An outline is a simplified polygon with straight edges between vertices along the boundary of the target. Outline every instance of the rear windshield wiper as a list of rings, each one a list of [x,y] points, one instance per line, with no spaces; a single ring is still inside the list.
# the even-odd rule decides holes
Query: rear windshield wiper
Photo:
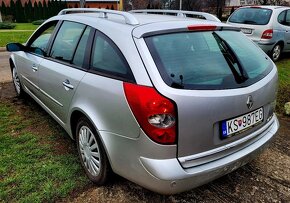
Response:
[[[229,44],[221,37],[215,32],[213,32],[213,35],[217,42],[220,49],[228,64],[229,65],[232,72],[236,81],[238,84],[242,83],[248,79],[249,78],[246,72],[245,72],[241,62]],[[237,65],[239,72],[239,74],[234,65],[234,64],[238,64]]]
[[[184,89],[183,79],[183,75],[179,75],[180,83],[178,83],[174,81],[172,81],[171,86],[171,87],[179,89]],[[170,75],[173,79],[175,76],[175,74],[171,73]]]

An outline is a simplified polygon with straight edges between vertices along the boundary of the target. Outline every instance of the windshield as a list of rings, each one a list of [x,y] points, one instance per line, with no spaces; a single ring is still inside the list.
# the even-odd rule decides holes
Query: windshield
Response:
[[[149,37],[145,39],[147,45],[161,76],[166,84],[174,88],[187,89],[228,89],[244,87],[252,84],[264,77],[272,70],[270,61],[267,56],[246,37],[242,33],[235,31],[212,31],[210,32],[195,32],[177,33],[153,36]]]
[[[229,19],[229,22],[236,23],[246,24],[259,25],[264,25],[268,24],[269,21],[273,10],[261,8],[242,8],[240,9],[239,9],[232,14]]]

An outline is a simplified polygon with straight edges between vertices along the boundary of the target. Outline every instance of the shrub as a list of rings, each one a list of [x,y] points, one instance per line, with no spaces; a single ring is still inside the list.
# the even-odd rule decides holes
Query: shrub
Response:
[[[35,20],[37,21],[33,21],[32,24],[35,25],[40,25],[44,22],[46,21],[44,20]]]
[[[10,23],[0,23],[0,29],[14,29],[15,27],[15,25]]]

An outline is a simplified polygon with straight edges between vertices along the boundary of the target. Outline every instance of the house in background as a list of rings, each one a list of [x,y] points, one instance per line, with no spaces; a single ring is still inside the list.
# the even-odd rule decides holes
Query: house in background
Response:
[[[119,7],[119,0],[86,0],[86,2],[85,6],[91,8],[104,8],[117,10]],[[78,0],[62,0],[60,1],[65,1],[67,4],[68,9],[69,7],[73,8],[80,7],[80,1]],[[10,5],[10,1],[12,0],[0,0],[0,8],[2,4],[3,1],[5,5],[7,7],[11,6]],[[35,1],[38,3],[39,1],[43,4],[44,1],[46,1],[47,4],[48,2],[48,0],[31,0],[33,6]],[[25,3],[29,1],[27,0],[21,0],[22,5],[24,6]],[[16,0],[13,1],[16,2]]]
[[[115,10],[119,10],[119,0],[86,0],[85,7],[88,8],[102,8]],[[66,0],[68,9],[69,8],[79,8],[80,6],[80,1],[78,0]]]
[[[260,0],[226,0],[225,3],[226,3],[226,7],[237,7],[251,5],[260,5],[262,1]],[[289,4],[290,0],[268,0],[268,4],[277,5],[285,5]]]

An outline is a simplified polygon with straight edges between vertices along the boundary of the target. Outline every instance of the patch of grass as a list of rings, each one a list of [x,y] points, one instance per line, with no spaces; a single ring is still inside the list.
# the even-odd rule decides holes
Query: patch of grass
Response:
[[[14,23],[15,27],[14,30],[33,30],[37,29],[39,25],[37,25],[30,23]]]
[[[33,32],[34,31],[29,31],[13,32],[6,31],[4,32],[0,32],[0,47],[5,47],[7,43],[15,42],[24,43],[26,42]]]
[[[279,88],[277,98],[277,102],[276,111],[281,114],[283,114],[284,110],[284,105],[286,102],[290,102],[290,59],[288,58],[286,58],[281,60],[276,63],[278,69],[279,81]]]
[[[55,149],[55,144],[69,144],[73,145],[73,143],[63,143],[63,137],[65,133],[58,128],[54,128],[52,125],[56,125],[45,113],[35,116],[33,112],[28,110],[22,117],[21,110],[14,109],[16,105],[0,102],[0,201],[9,202],[13,202],[17,201],[24,202],[40,202],[47,201],[52,202],[59,198],[65,197],[72,191],[82,187],[89,183],[83,172],[79,164],[76,149],[74,153],[68,152],[69,153],[56,154]],[[31,129],[31,119],[34,121],[33,125],[40,127],[48,125],[49,129],[55,129],[50,131],[42,131],[40,136]],[[22,126],[17,128],[14,126]]]

